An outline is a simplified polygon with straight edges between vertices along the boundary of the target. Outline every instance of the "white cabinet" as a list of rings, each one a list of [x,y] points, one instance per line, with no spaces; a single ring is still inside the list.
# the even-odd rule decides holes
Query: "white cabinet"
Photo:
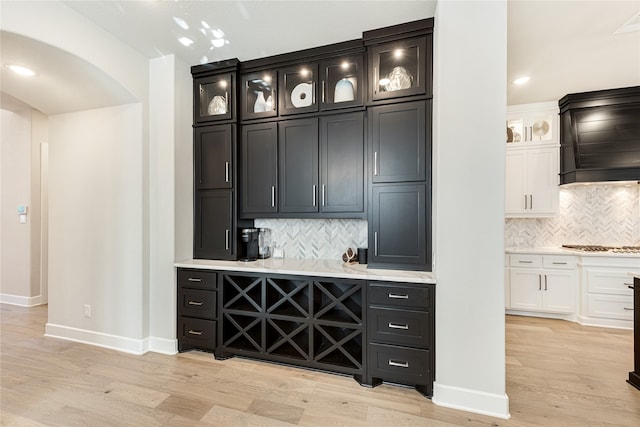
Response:
[[[505,211],[506,217],[536,217],[553,216],[558,213],[559,190],[558,185],[559,162],[558,155],[560,149],[556,146],[534,148],[524,147],[507,147],[506,160]]]
[[[571,314],[576,312],[576,262],[574,256],[553,255],[516,254],[510,255],[509,270],[510,300],[509,305],[511,310],[537,311],[542,312]]]
[[[507,143],[541,142],[544,141],[550,142],[558,140],[557,135],[558,105],[554,102],[542,103],[518,105],[508,107],[507,112]]]
[[[581,275],[584,291],[581,314],[581,323],[598,326],[608,326],[628,328],[632,328],[634,308],[633,301],[633,290],[628,287],[634,282],[629,272],[640,269],[640,257],[586,256],[582,258]]]
[[[559,145],[557,136],[558,122],[558,109],[556,103],[538,103],[509,107],[507,118],[505,213],[506,217],[548,217],[557,215],[558,211],[559,191]],[[513,138],[514,132],[522,137]]]

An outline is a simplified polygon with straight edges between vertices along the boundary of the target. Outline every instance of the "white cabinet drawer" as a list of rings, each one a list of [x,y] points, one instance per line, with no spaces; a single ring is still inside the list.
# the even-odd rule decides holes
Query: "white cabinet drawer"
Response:
[[[576,268],[576,259],[574,256],[550,255],[545,255],[543,258],[543,267],[545,268],[572,269]]]
[[[510,257],[510,267],[523,267],[538,268],[542,266],[542,255],[520,254],[511,254]]]
[[[585,270],[585,277],[587,281],[587,290],[591,293],[602,293],[620,295],[627,295],[631,296],[634,291],[628,287],[633,283],[633,278],[628,275],[628,271],[625,269],[606,269],[590,268]]]
[[[633,298],[629,296],[598,294],[589,294],[587,300],[587,315],[593,317],[633,321]]]

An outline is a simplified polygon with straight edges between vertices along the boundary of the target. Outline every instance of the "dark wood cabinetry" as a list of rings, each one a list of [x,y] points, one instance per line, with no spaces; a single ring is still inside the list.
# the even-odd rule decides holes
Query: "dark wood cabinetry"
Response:
[[[368,342],[367,350],[368,358],[367,375],[363,383],[374,386],[386,381],[414,386],[426,396],[432,396],[433,390],[435,359],[434,351],[435,339],[435,301],[434,297],[435,285],[421,285],[387,282],[368,282],[368,309],[367,320]]]
[[[233,181],[232,183],[235,140],[235,136],[236,130],[234,125],[224,125],[210,126],[195,128],[194,132],[195,154],[194,152],[195,189],[216,189],[233,188]]]
[[[257,216],[257,214],[272,213],[278,212],[277,202],[278,192],[278,138],[277,123],[273,122],[243,125],[240,153],[242,167],[240,188],[241,196],[241,215],[248,217]]]
[[[227,121],[235,119],[235,73],[218,73],[211,75],[204,75],[194,79],[194,122],[198,124],[213,122]],[[226,63],[223,65],[231,65]]]
[[[218,346],[217,337],[217,288],[217,273],[193,269],[178,269],[178,282],[177,303],[178,320],[177,325],[178,347],[179,351],[195,349],[214,352]]]
[[[320,155],[321,172],[320,207],[322,212],[364,213],[364,165],[365,161],[364,138],[364,112],[355,112],[344,114],[320,117]]]
[[[371,205],[369,215],[369,240],[370,244],[369,257],[369,268],[391,268],[426,269],[428,254],[430,247],[427,241],[427,225],[429,208],[427,204],[427,193],[425,184],[389,184],[373,186]]]
[[[279,151],[279,165],[280,213],[293,212],[297,213],[312,212],[318,212],[318,123],[316,117],[307,119],[287,120],[279,123],[278,147]]]
[[[235,223],[234,206],[235,196],[233,190],[203,190],[195,192],[194,229],[194,258],[215,259],[224,259],[231,260],[236,258]]]

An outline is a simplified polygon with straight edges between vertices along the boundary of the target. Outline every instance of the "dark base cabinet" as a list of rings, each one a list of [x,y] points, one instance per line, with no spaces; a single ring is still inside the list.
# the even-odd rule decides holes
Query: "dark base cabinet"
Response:
[[[368,282],[361,280],[220,271],[212,272],[180,268],[178,272],[178,348],[180,352],[194,349],[213,352],[217,360],[241,356],[354,376],[363,386],[372,387],[386,382],[413,386],[427,397],[431,397],[434,378],[434,285],[420,285],[390,282]]]

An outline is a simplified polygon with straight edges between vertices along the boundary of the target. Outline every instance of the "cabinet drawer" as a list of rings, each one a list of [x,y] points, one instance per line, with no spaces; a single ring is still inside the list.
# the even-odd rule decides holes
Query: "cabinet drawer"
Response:
[[[178,335],[179,345],[181,349],[188,347],[193,347],[205,350],[215,350],[216,344],[216,321],[190,318],[183,317],[179,317],[178,322]]]
[[[213,290],[217,289],[217,275],[215,272],[195,269],[178,269],[178,285],[184,287],[200,289],[208,289]]]
[[[370,375],[376,378],[380,378],[387,381],[410,385],[425,384],[431,381],[430,370],[432,353],[428,350],[416,349],[411,349],[397,346],[378,344],[369,344],[369,363]]]
[[[543,268],[566,269],[574,269],[576,266],[576,261],[575,257],[571,256],[566,256],[545,255],[543,258]]]
[[[432,291],[431,286],[427,285],[409,286],[401,284],[396,285],[394,284],[378,282],[371,282],[368,287],[368,296],[370,305],[382,305],[392,307],[399,307],[421,309],[426,310],[432,305]]]
[[[611,295],[603,294],[589,294],[587,298],[587,315],[593,317],[633,321],[634,307],[632,296]]]
[[[431,326],[430,318],[431,314],[427,312],[418,311],[400,310],[381,308],[373,308],[369,310],[368,325],[369,341],[374,341],[411,346],[416,347],[429,348],[431,336],[430,330]]]
[[[621,295],[633,295],[633,290],[628,287],[633,284],[633,278],[627,274],[629,270],[625,269],[600,269],[590,268],[586,270],[587,288],[588,292],[603,293]]]
[[[184,288],[180,287],[178,293],[178,311],[180,316],[194,317],[206,319],[214,320],[216,315],[216,298],[217,292],[213,291],[197,289]]]
[[[510,257],[510,266],[515,267],[525,267],[538,268],[542,266],[542,255],[520,254],[511,254]]]

